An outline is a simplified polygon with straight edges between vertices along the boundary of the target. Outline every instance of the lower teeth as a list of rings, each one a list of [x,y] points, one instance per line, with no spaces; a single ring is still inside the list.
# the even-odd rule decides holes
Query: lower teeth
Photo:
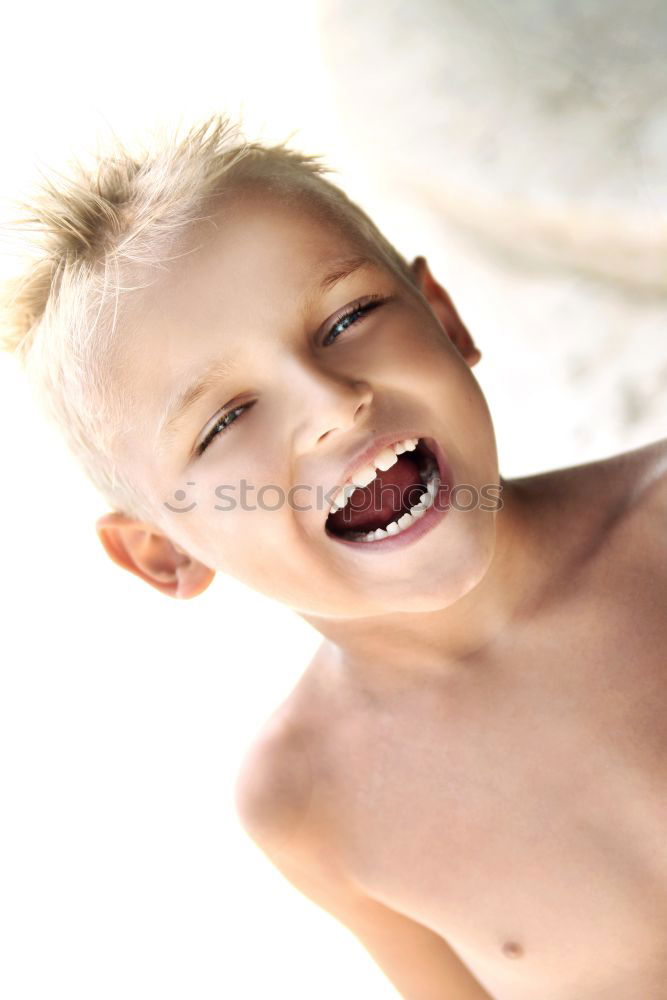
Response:
[[[340,536],[350,541],[370,542],[382,539],[391,535],[396,535],[408,529],[421,518],[432,504],[440,483],[437,466],[433,461],[429,460],[423,476],[426,487],[417,504],[412,507],[409,512],[402,515],[396,520],[391,522],[384,528],[379,528],[369,532],[350,531],[344,533]]]

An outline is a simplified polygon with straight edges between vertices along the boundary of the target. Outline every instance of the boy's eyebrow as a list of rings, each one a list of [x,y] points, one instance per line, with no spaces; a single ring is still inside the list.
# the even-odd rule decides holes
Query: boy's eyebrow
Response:
[[[354,256],[337,259],[333,267],[329,266],[326,272],[305,295],[302,306],[306,313],[315,300],[324,293],[329,291],[339,282],[358,270],[365,267],[378,267],[377,262],[367,255],[359,254]]]
[[[162,447],[175,436],[181,423],[192,406],[215,388],[230,375],[234,367],[233,361],[217,358],[176,394],[176,398],[170,396],[166,409],[159,423],[156,440]],[[338,283],[363,267],[378,267],[377,262],[365,254],[337,259],[332,269],[330,261],[326,272],[306,293],[302,302],[302,308],[305,314],[319,296],[330,290]]]

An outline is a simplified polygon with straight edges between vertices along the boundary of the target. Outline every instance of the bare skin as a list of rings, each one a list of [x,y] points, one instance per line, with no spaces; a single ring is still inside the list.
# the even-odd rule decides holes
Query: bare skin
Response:
[[[667,445],[661,443],[600,462],[519,480],[549,526],[552,545],[543,555],[555,571],[555,584],[539,608],[498,638],[491,648],[443,669],[440,678],[390,691],[329,641],[324,644],[280,714],[308,746],[313,777],[308,816],[324,822],[330,847],[362,892],[442,936],[495,1000],[640,1000],[667,997],[667,577],[667,481],[658,477],[667,460]],[[574,517],[580,526],[573,544],[563,545]]]
[[[98,535],[112,561],[171,597],[191,598],[204,591],[219,570],[293,609],[322,634],[325,642],[297,686],[257,738],[239,775],[237,801],[244,826],[293,884],[352,928],[408,1000],[660,1000],[667,997],[667,795],[666,599],[667,442],[596,463],[506,482],[500,477],[493,427],[482,391],[470,370],[482,355],[422,256],[412,263],[413,284],[377,260],[348,266],[362,248],[324,215],[251,191],[222,205],[220,216],[197,231],[195,244],[141,300],[126,393],[138,426],[124,460],[155,503],[155,520],[147,524],[113,511],[97,520]],[[501,510],[451,510],[426,534],[383,555],[335,541],[325,531],[326,508],[213,508],[219,483],[316,490],[340,486],[354,459],[389,435],[433,438],[443,446],[458,483],[503,485]],[[165,415],[196,373],[224,359],[227,369],[200,395],[169,437],[161,434]],[[235,418],[202,452],[198,448],[223,412]],[[361,320],[357,305],[382,302]],[[352,306],[349,326],[339,319]]]

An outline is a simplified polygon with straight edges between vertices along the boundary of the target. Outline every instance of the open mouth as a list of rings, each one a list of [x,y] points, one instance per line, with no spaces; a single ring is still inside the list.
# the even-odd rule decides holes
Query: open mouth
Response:
[[[428,438],[410,438],[381,449],[370,463],[376,473],[369,482],[373,469],[365,467],[359,476],[353,475],[351,483],[339,494],[325,523],[327,533],[342,541],[363,543],[376,542],[409,531],[436,506],[441,511],[447,504],[449,485],[442,483],[442,469],[437,455],[435,442]],[[354,485],[357,477],[366,485]]]

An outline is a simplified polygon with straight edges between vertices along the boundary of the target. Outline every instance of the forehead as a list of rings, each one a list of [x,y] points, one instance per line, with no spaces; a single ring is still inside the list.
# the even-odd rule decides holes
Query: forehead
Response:
[[[243,191],[223,199],[214,212],[193,227],[185,246],[174,261],[166,262],[167,271],[158,285],[149,290],[146,320],[158,315],[163,339],[176,327],[194,332],[215,318],[246,312],[253,306],[260,307],[270,289],[273,309],[281,303],[292,304],[317,273],[330,262],[363,253],[381,262],[377,250],[332,212],[306,199],[286,198],[262,192]]]

